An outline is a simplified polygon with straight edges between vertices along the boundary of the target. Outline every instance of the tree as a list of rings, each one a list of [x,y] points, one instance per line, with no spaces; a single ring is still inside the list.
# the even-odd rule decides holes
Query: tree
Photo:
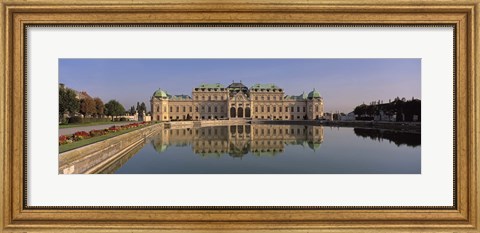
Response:
[[[140,113],[138,114],[143,114],[143,112],[146,112],[146,106],[144,102],[142,102],[140,106],[140,108],[138,112]]]
[[[129,110],[130,115],[134,115],[136,110],[135,111],[135,107],[133,106],[131,106],[130,111]]]
[[[114,116],[118,116],[123,114],[125,113],[125,109],[118,101],[114,100],[110,100],[109,102],[105,104],[105,109],[106,114],[112,117],[112,121],[114,118]]]
[[[63,118],[64,114],[69,113],[67,114],[71,115],[79,111],[80,104],[78,99],[76,98],[76,94],[72,89],[66,88],[59,88],[59,115],[61,120],[63,121]]]
[[[96,106],[95,102],[92,98],[87,96],[81,100],[80,101],[80,113],[81,113],[86,117],[96,113]]]
[[[94,98],[94,99],[96,111],[96,116],[99,117],[103,115],[104,113],[104,104],[102,100],[99,98],[98,97]]]

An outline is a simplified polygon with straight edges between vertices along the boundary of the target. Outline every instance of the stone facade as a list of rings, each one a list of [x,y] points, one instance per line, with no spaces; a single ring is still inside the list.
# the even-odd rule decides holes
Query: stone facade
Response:
[[[243,118],[250,119],[293,120],[309,120],[318,119],[323,117],[323,99],[318,91],[314,89],[309,94],[303,93],[297,96],[292,96],[286,95],[283,89],[273,84],[255,84],[250,89],[241,83],[233,83],[226,87],[220,84],[203,84],[192,89],[192,96],[184,95],[170,95],[164,90],[160,89],[155,92],[151,98],[152,120],[156,121],[189,120],[226,119]]]

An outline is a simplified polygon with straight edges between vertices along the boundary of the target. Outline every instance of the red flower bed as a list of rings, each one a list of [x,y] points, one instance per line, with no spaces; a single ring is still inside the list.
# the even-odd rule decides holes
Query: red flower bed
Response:
[[[67,136],[63,135],[62,134],[59,138],[59,144],[61,145],[69,143],[66,141],[68,140]]]
[[[73,140],[77,141],[80,140],[87,138],[91,137],[90,136],[90,134],[84,131],[78,131],[80,132],[75,132],[73,136]]]
[[[109,131],[105,129],[101,130],[91,130],[89,133],[90,136],[92,137],[104,135],[108,133]]]
[[[117,126],[112,126],[106,129],[98,130],[92,130],[88,132],[82,131],[75,132],[74,134],[69,136],[65,135],[61,135],[59,138],[59,145],[67,144],[76,141],[82,140],[88,138],[104,135],[108,134],[112,132],[115,132],[132,128],[136,128],[148,124],[147,122],[141,122],[139,123],[132,123],[127,125]]]

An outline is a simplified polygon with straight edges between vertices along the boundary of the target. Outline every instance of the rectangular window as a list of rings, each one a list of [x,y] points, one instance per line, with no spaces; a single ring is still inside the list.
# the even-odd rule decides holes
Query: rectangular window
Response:
[[[177,105],[176,110],[176,112],[179,112],[179,107]]]
[[[306,110],[306,107],[303,107],[303,112],[307,111]]]
[[[294,112],[294,107],[291,107],[291,112]]]
[[[186,107],[184,105],[183,110],[183,112],[186,112]]]
[[[217,112],[218,108],[217,110],[217,106],[214,107],[214,112]]]
[[[270,112],[270,108],[271,107],[267,106],[267,112]]]
[[[159,106],[157,106],[157,112],[159,112]]]
[[[282,107],[279,107],[279,112],[282,112]]]
[[[208,106],[208,112],[211,112],[211,108],[212,107]]]
[[[261,112],[264,112],[264,107],[262,105],[261,110]]]
[[[170,107],[170,112],[173,112],[173,107]]]
[[[255,112],[258,112],[258,107],[255,107]]]
[[[192,112],[192,107],[190,105],[189,110],[189,112]]]
[[[300,107],[297,107],[297,112],[300,112]]]
[[[276,112],[276,107],[274,105],[273,110],[273,112]]]
[[[285,107],[285,112],[288,112],[288,107]]]
[[[198,106],[196,106],[195,109],[196,112],[198,112]]]

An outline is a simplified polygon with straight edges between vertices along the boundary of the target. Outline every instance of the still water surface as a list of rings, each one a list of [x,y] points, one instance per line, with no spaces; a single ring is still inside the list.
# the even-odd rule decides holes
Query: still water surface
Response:
[[[115,164],[103,172],[121,174],[421,174],[421,139],[420,134],[374,129],[350,128],[334,128],[319,126],[285,125],[239,125],[237,126],[222,126],[181,129],[164,129],[159,133],[146,139],[143,145],[138,147]]]

